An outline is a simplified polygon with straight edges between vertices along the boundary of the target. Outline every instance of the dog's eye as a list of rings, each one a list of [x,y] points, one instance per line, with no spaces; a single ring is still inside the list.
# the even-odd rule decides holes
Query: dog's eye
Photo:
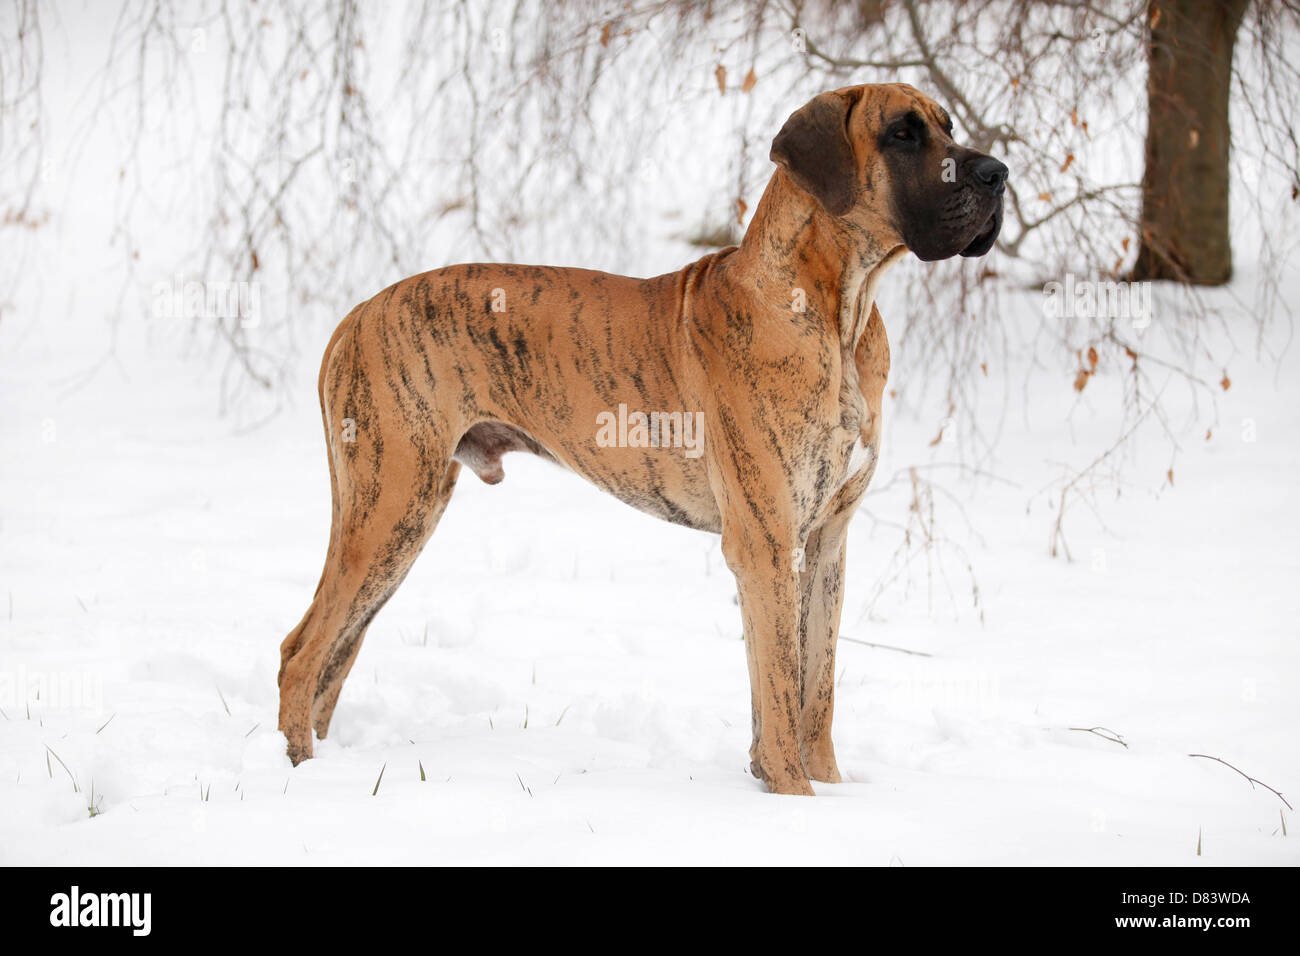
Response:
[[[914,134],[908,128],[900,128],[893,133],[893,139],[901,141],[911,141],[915,139]]]

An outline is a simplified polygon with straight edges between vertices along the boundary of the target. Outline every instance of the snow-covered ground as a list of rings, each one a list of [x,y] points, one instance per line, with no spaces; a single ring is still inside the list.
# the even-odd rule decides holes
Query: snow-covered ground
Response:
[[[834,734],[843,785],[816,784],[816,799],[771,796],[748,774],[749,696],[738,607],[717,539],[646,518],[546,462],[510,455],[503,485],[488,488],[466,472],[428,549],[371,629],[316,758],[292,769],[276,728],[278,644],[307,609],[328,536],[329,485],[315,395],[315,362],[338,318],[294,317],[303,360],[287,410],[263,424],[217,413],[218,371],[195,357],[183,323],[146,317],[151,282],[196,274],[208,183],[196,161],[158,135],[142,153],[147,183],[167,176],[181,183],[181,201],[142,206],[151,228],[117,329],[105,323],[123,289],[123,246],[109,248],[123,146],[100,126],[74,162],[55,166],[42,198],[54,217],[6,262],[27,272],[21,292],[0,311],[0,864],[690,863],[1295,865],[1300,859],[1295,820],[1276,795],[1198,753],[1220,758],[1286,795],[1300,797],[1300,502],[1300,360],[1279,321],[1259,359],[1251,309],[1256,242],[1237,229],[1238,279],[1207,300],[1228,315],[1212,353],[1232,356],[1214,409],[1152,366],[1181,449],[1173,460],[1159,420],[1149,415],[1131,448],[1098,468],[1065,514],[1070,560],[1047,554],[1062,476],[1084,468],[1125,430],[1116,396],[1128,366],[1108,353],[1081,394],[1063,351],[1045,343],[1041,292],[1006,292],[1004,315],[975,318],[1009,331],[974,394],[999,443],[975,475],[963,446],[932,442],[945,414],[940,389],[905,388],[886,403],[883,457],[874,488],[851,531]],[[527,259],[654,272],[699,255],[680,240],[733,198],[722,120],[745,105],[700,97],[679,119],[694,134],[660,136],[654,155],[665,171],[644,216],[611,217],[632,241],[595,262],[582,253],[603,234],[530,244]],[[104,32],[76,7],[49,42],[52,140],[66,148],[92,113]],[[473,257],[455,235],[430,232],[428,267]],[[765,79],[757,89],[787,113],[795,96]],[[1153,314],[1151,349],[1178,307],[1166,301]],[[901,357],[903,336],[890,307],[888,278],[883,313]],[[714,53],[704,44],[700,77],[713,90]],[[1282,299],[1300,302],[1300,276],[1290,275]],[[926,483],[914,514],[911,465]],[[1139,158],[1137,139],[1104,151]],[[593,222],[608,210],[573,202]],[[944,539],[923,548],[923,524]]]
[[[504,485],[485,487],[467,473],[424,556],[372,628],[317,758],[291,769],[276,727],[278,643],[303,613],[315,585],[328,529],[328,482],[309,372],[289,412],[243,433],[213,413],[213,378],[176,359],[172,345],[127,334],[87,384],[74,375],[102,355],[102,342],[22,319],[0,325],[0,522],[0,862],[80,864],[407,863],[1296,864],[1297,838],[1282,836],[1279,798],[1197,753],[1218,756],[1288,795],[1300,795],[1297,506],[1292,489],[1300,463],[1300,388],[1296,355],[1278,365],[1238,358],[1212,440],[1186,440],[1170,488],[1163,460],[1129,462],[1132,487],[1102,495],[1104,529],[1079,506],[1067,526],[1074,562],[1046,555],[1053,502],[1034,493],[1118,428],[1106,402],[1076,406],[1068,375],[1031,375],[1034,403],[1008,417],[994,479],[931,475],[959,501],[971,528],[942,494],[937,508],[972,562],[969,572],[948,548],[929,583],[923,554],[869,611],[866,607],[897,546],[912,492],[905,478],[872,497],[853,527],[834,731],[845,784],[816,786],[817,799],[769,796],[746,771],[749,725],[747,677],[734,592],[715,539],[645,518],[557,468],[521,455],[508,458]],[[934,428],[890,409],[880,485],[903,463],[953,460],[950,447],[927,447]],[[1072,727],[1118,732],[1128,747]]]

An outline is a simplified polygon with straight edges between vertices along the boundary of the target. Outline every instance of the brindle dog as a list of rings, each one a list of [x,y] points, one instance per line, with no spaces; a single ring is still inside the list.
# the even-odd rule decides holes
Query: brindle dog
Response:
[[[331,465],[333,520],[325,567],[311,607],[282,644],[279,723],[294,764],[312,755],[312,731],[324,739],[341,689],[373,617],[397,588],[436,526],[464,464],[488,484],[502,481],[501,456],[525,450],[560,463],[634,507],[679,524],[721,534],[723,556],[736,578],[750,675],[753,729],[750,769],[775,793],[812,794],[810,780],[840,781],[831,740],[835,647],[843,594],[846,527],[875,469],[890,351],[874,295],[885,270],[909,251],[926,260],[988,253],[1000,230],[1006,166],[953,141],[950,117],[934,102],[906,84],[851,86],[820,95],[792,114],[772,143],[773,174],[741,244],[705,256],[676,273],[643,280],[569,268],[489,264],[457,265],[402,280],[356,308],[339,325],[325,352],[318,384]],[[693,457],[671,447],[607,447],[596,440],[598,417],[625,403],[629,408],[704,412],[704,454]]]

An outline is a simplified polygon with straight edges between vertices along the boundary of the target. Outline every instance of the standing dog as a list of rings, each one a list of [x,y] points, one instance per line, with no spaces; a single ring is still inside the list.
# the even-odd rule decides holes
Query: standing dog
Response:
[[[370,621],[403,580],[450,500],[462,464],[487,483],[500,482],[505,452],[526,451],[559,462],[625,502],[672,522],[721,534],[723,555],[738,585],[752,696],[751,770],[775,793],[812,794],[811,780],[840,781],[831,740],[835,649],[843,592],[846,529],[875,469],[890,352],[874,295],[885,270],[909,251],[924,260],[986,254],[999,233],[1007,168],[995,159],[954,143],[946,111],[908,85],[853,86],[819,95],[791,115],[771,145],[775,170],[741,245],[710,254],[676,273],[643,280],[569,268],[473,264],[448,267],[402,280],[353,310],[337,328],[325,352],[318,384],[331,466],[333,515],[328,554],[313,603],[281,647],[279,724],[294,764],[312,755],[312,730],[322,739]],[[597,441],[598,424],[621,407],[701,411],[706,428],[701,454],[688,454],[664,441]]]

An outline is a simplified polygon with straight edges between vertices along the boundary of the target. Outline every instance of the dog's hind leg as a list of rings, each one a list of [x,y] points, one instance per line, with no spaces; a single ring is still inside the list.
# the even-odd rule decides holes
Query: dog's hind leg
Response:
[[[311,756],[313,723],[320,737],[326,733],[343,681],[357,655],[368,624],[404,579],[445,508],[461,466],[450,459],[456,440],[451,424],[430,409],[427,399],[401,393],[376,350],[360,346],[356,320],[343,324],[328,350],[321,381],[322,402],[330,454],[334,506],[330,545],[316,596],[302,621],[281,645],[279,727],[288,740],[288,754],[295,764]]]
[[[363,624],[338,637],[318,681],[312,709],[312,726],[318,739],[324,739],[327,735],[331,718],[344,682],[352,667],[364,638],[367,624]],[[460,463],[453,461],[448,466],[441,484],[431,501],[432,509],[427,519],[429,526],[425,538],[431,535],[451,496],[460,471]],[[400,584],[400,579],[392,583],[389,594]]]

